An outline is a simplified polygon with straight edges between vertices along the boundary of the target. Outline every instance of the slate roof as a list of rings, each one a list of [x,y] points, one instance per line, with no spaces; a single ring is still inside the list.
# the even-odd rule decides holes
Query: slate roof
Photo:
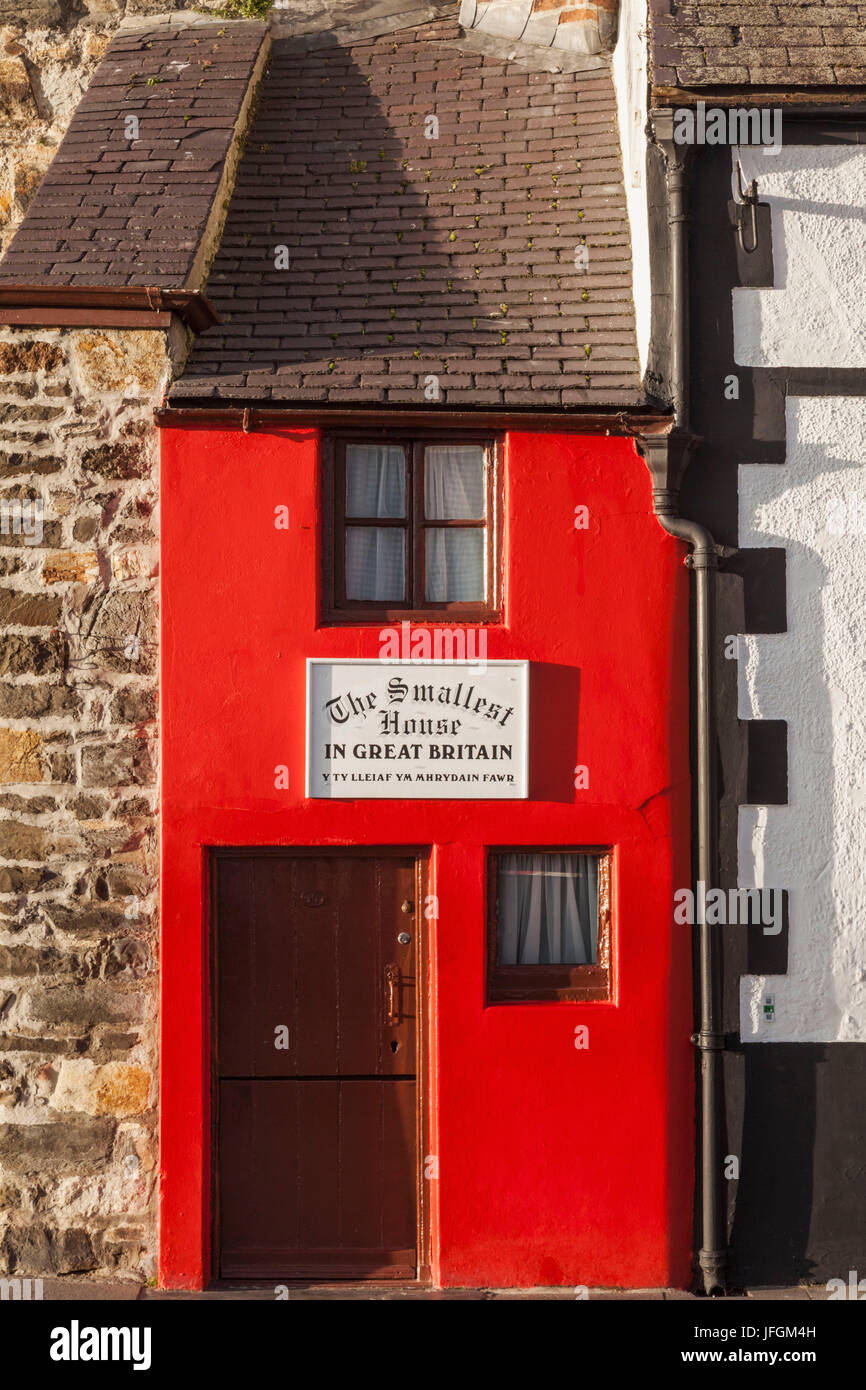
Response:
[[[268,27],[260,23],[218,21],[171,16],[120,28],[75,112],[66,135],[0,265],[0,284],[185,288],[218,188],[228,147]],[[130,139],[127,116],[138,119],[138,139]]]
[[[651,44],[651,78],[655,86],[687,88],[714,86],[780,87],[855,86],[866,84],[866,3],[862,0],[737,0],[650,0]]]
[[[170,392],[171,405],[215,403],[425,404],[437,398],[452,406],[574,406],[641,403],[632,294],[629,234],[610,72],[552,73],[462,47],[455,17],[340,45],[332,34],[276,41],[221,242],[206,289],[223,322],[197,338],[184,374]],[[575,269],[575,250],[586,243],[589,269]],[[438,139],[426,138],[428,115],[438,118]]]

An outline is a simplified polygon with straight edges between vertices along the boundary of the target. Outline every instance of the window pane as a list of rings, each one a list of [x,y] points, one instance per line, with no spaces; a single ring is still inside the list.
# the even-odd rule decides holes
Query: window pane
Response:
[[[498,919],[497,923],[498,965],[576,965],[597,963],[598,919],[598,858],[590,855],[521,853],[501,855],[498,861]]]
[[[346,575],[346,597],[350,600],[405,600],[405,532],[403,528],[363,527],[354,526],[346,529],[345,569]]]
[[[483,601],[485,596],[484,563],[484,533],[482,529],[445,528],[428,528],[425,532],[425,594],[427,602],[458,602]]]
[[[454,519],[483,519],[485,512],[485,450],[479,446],[428,446],[425,450],[425,516],[435,520]]]
[[[404,450],[400,447],[369,445],[348,445],[346,452],[346,516],[363,517],[401,518],[405,516],[406,487]]]

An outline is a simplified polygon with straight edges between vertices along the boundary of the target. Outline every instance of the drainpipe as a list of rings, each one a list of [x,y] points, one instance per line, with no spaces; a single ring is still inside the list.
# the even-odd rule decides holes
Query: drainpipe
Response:
[[[641,447],[653,478],[653,508],[662,529],[692,547],[685,563],[695,574],[697,881],[704,886],[695,893],[695,903],[704,903],[703,893],[716,886],[718,855],[715,780],[715,727],[712,665],[714,646],[715,577],[719,554],[712,536],[705,527],[679,516],[678,491],[693,448],[700,442],[689,430],[689,378],[687,148],[674,143],[672,135],[673,112],[667,111],[653,114],[656,140],[664,152],[669,231],[670,301],[670,379],[675,428],[666,438],[643,436]],[[724,1106],[723,1073],[722,965],[720,927],[699,921],[700,1031],[691,1038],[700,1051],[701,1171],[702,1230],[698,1261],[706,1294],[723,1294],[726,1287],[726,1207],[723,1172]]]

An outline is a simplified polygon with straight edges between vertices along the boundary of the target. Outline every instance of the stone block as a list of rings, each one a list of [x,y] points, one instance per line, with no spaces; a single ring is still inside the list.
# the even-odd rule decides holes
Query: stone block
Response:
[[[20,56],[0,56],[0,114],[15,121],[29,122],[36,116],[37,112],[26,67]]]
[[[82,751],[82,785],[86,787],[123,787],[133,785],[152,785],[156,779],[151,750],[146,741],[136,738],[126,738],[115,743],[86,748]]]
[[[43,562],[41,578],[45,584],[70,583],[90,583],[99,577],[99,558],[95,551],[66,551],[47,555]]]
[[[84,1059],[64,1059],[60,1064],[57,1084],[50,1102],[53,1108],[66,1111],[81,1111],[94,1115],[111,1115],[121,1119],[147,1111],[152,1083],[151,1074],[143,1067],[118,1062],[96,1065]]]
[[[46,682],[16,685],[8,684],[0,686],[0,717],[19,719],[37,718],[46,715],[67,715],[73,718],[80,713],[81,697],[76,690]]]
[[[79,516],[75,521],[73,527],[73,536],[76,541],[85,543],[92,540],[98,533],[100,525],[99,518],[90,516]]]
[[[28,1019],[35,1024],[76,1029],[83,1028],[87,1029],[103,1023],[139,1023],[143,1019],[145,1001],[139,993],[125,994],[101,983],[88,982],[80,985],[34,986],[24,997],[24,1006]]]
[[[20,0],[20,4],[13,0],[3,0],[0,4],[0,19],[20,22],[27,21],[31,28],[47,27],[58,23],[63,15],[58,0]]]
[[[130,937],[111,942],[105,954],[102,966],[102,976],[107,979],[141,979],[147,975],[152,965],[152,958],[147,942],[141,938]]]
[[[13,626],[43,626],[52,627],[59,623],[62,610],[62,601],[59,596],[21,592],[0,587],[0,623]]]
[[[135,724],[150,722],[156,717],[156,697],[155,692],[136,686],[128,686],[118,691],[112,700],[111,709],[111,717],[116,723]]]
[[[152,577],[156,574],[158,566],[157,554],[155,547],[140,546],[136,548],[122,549],[113,554],[111,558],[113,576],[119,582]],[[149,529],[144,536],[150,534]]]
[[[61,1121],[44,1124],[0,1124],[0,1163],[8,1173],[21,1174],[35,1173],[41,1177],[78,1174],[99,1169],[110,1159],[115,1126],[114,1121],[106,1117],[68,1117]]]
[[[55,457],[15,451],[0,453],[0,479],[5,477],[12,478],[22,475],[49,475],[60,471],[64,465],[61,460]]]
[[[8,784],[40,782],[43,777],[42,739],[38,732],[31,730],[16,730],[0,727],[0,783]]]
[[[0,1265],[8,1275],[39,1276],[48,1274],[63,1275],[83,1273],[97,1268],[99,1263],[95,1252],[92,1234],[82,1227],[72,1227],[61,1230],[35,1223],[20,1224],[16,1222],[7,1227],[0,1242]]]
[[[0,675],[41,675],[60,672],[65,668],[66,646],[64,638],[58,633],[46,639],[13,634],[8,634],[0,639]]]
[[[76,955],[59,951],[51,947],[36,947],[24,945],[9,946],[0,944],[0,976],[9,977],[22,977],[47,974],[74,974],[79,969],[80,961]]]
[[[90,905],[74,906],[58,903],[46,903],[44,909],[55,930],[82,936],[108,936],[129,930],[129,923],[118,909],[103,908]]]
[[[58,875],[49,869],[13,866],[0,866],[0,894],[27,894],[51,887],[57,883]]]
[[[45,857],[50,848],[51,842],[49,833],[46,829],[16,821],[9,820],[0,822],[0,857],[16,860],[39,860]]]
[[[85,388],[96,393],[123,392],[134,386],[144,396],[152,395],[167,377],[168,367],[165,339],[162,334],[144,330],[81,331],[74,336],[72,354],[74,363]]]

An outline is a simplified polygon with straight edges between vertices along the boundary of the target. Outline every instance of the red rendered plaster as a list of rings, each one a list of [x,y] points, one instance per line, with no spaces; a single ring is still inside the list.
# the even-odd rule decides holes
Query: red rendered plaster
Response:
[[[433,1278],[444,1285],[572,1285],[633,1287],[686,1284],[689,1278],[693,1177],[690,937],[672,922],[672,892],[689,881],[688,589],[681,548],[652,518],[650,477],[631,440],[511,433],[505,444],[504,619],[488,631],[488,657],[531,660],[530,800],[508,803],[469,801],[309,801],[304,798],[305,658],[376,657],[379,627],[317,627],[320,543],[319,446],[315,431],[226,432],[167,428],[162,435],[162,627],[161,1284],[199,1288],[211,1278],[207,851],[211,845],[430,845],[432,884],[441,915],[431,928],[429,1145],[440,1161],[431,1201]],[[485,847],[501,845],[613,845],[613,993],[610,1003],[485,1004]],[[574,767],[589,767],[589,789],[574,790]],[[278,765],[290,768],[289,790],[274,788]],[[574,1048],[577,1026],[589,1026],[589,1049]],[[574,529],[578,505],[589,507],[588,530]],[[289,507],[289,530],[273,525],[279,506]]]

